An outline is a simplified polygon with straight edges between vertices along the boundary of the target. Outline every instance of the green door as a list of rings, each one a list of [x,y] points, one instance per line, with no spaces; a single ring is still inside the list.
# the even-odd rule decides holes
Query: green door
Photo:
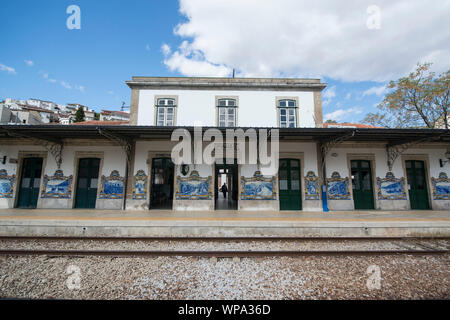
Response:
[[[280,159],[279,166],[279,188],[280,210],[301,210],[302,208],[301,190],[300,169],[300,161],[297,159]]]
[[[39,194],[41,178],[43,158],[26,158],[23,159],[22,172],[20,183],[18,199],[17,206],[19,208],[36,208]]]
[[[425,166],[423,161],[409,160],[405,162],[407,175],[407,179],[409,194],[411,209],[416,210],[426,210],[430,209],[429,204],[428,196],[426,179]]]
[[[75,208],[95,208],[96,204],[99,170],[100,163],[100,159],[96,158],[83,158],[79,160],[77,180],[77,184],[75,204]]]
[[[173,196],[174,186],[173,188],[174,180],[174,165],[170,158],[154,158],[152,161],[151,184],[150,197],[150,209],[172,209]]]
[[[371,170],[370,161],[366,160],[351,160],[351,170],[353,193],[354,203],[355,209],[374,209],[373,189],[372,182],[372,177]]]

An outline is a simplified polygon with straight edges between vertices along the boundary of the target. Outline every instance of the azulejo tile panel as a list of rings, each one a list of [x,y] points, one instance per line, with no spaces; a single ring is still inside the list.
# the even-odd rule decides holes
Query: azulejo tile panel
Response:
[[[113,170],[108,178],[102,175],[101,179],[101,183],[99,197],[101,199],[122,199],[124,191],[124,178],[120,176],[118,170]]]
[[[313,171],[308,171],[306,176],[305,177],[305,200],[320,200],[320,186],[319,179],[315,174]]]
[[[405,181],[404,177],[400,178],[396,178],[392,172],[387,172],[385,178],[381,178],[377,177],[377,182],[378,190],[377,194],[378,196],[378,200],[407,200],[407,197],[405,189]]]
[[[7,170],[1,168],[0,173],[0,198],[12,198],[13,196],[14,191],[15,175],[9,176],[8,177]]]
[[[177,176],[176,181],[177,181],[176,185],[177,187],[175,196],[176,200],[212,200],[212,192],[211,188],[212,182],[212,176],[204,177],[200,177],[198,171],[193,170],[189,177],[183,177]]]
[[[41,198],[67,199],[70,199],[72,194],[72,185],[73,177],[72,175],[68,176],[64,176],[63,171],[61,170],[56,170],[53,176],[44,175],[43,190],[41,194]]]
[[[331,178],[327,178],[327,198],[330,200],[351,200],[351,197],[349,189],[349,178],[347,177],[345,178],[341,178],[339,173],[337,172],[333,172]]]
[[[135,200],[146,200],[147,198],[147,192],[148,176],[146,175],[144,170],[138,170],[135,176],[134,177],[134,182],[133,186],[132,199]]]
[[[431,178],[433,191],[433,199],[436,200],[450,200],[450,180],[445,172],[441,172],[438,178],[434,178],[434,177]]]
[[[276,177],[273,176],[269,177],[264,177],[260,171],[255,171],[253,177],[247,178],[243,176],[241,178],[241,200],[276,200]]]

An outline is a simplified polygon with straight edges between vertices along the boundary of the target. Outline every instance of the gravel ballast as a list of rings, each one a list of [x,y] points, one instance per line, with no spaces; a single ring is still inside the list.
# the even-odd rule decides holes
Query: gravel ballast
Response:
[[[41,256],[0,257],[0,298],[77,299],[450,299],[450,278],[449,255],[422,256],[397,255],[393,256],[328,256],[256,258],[230,259],[216,259],[185,257],[128,258],[92,257],[64,257],[52,258]],[[367,271],[378,269],[381,275],[379,288],[367,285],[368,279],[375,276]],[[79,281],[73,280],[79,275]]]

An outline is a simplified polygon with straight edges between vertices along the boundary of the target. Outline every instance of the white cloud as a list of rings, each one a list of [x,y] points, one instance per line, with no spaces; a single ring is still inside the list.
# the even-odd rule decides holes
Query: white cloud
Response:
[[[106,92],[109,94],[112,95],[114,94],[114,91],[110,90]]]
[[[10,67],[0,63],[0,71],[6,71],[8,73],[12,74],[16,74],[16,72],[14,68]]]
[[[384,94],[386,91],[387,90],[385,86],[382,86],[378,87],[372,87],[367,90],[363,92],[363,98],[364,96],[373,95],[380,96]]]
[[[61,81],[61,85],[65,88],[68,89],[72,89],[72,86],[68,83],[64,81]]]
[[[324,92],[323,97],[326,99],[331,99],[335,97],[336,95],[336,86],[333,86],[329,88]]]
[[[218,0],[214,1],[194,0],[180,0],[180,11],[188,20],[175,27],[175,34],[190,42],[184,46],[191,49],[191,56],[180,50],[173,52],[164,49],[166,64],[173,70],[189,76],[199,66],[219,75],[226,69],[237,68],[241,76],[262,76],[329,77],[346,81],[386,81],[400,77],[413,69],[417,62],[427,60],[435,63],[434,67],[439,71],[447,70],[450,66],[450,0],[435,0],[431,6],[426,0],[376,0],[381,10],[381,28],[376,30],[368,28],[366,23],[368,18],[367,8],[373,4],[373,0],[349,0],[345,1],[325,0],[318,1],[296,0],[265,0],[263,5],[257,0]]]
[[[33,66],[34,64],[35,63],[31,60],[24,60],[25,64],[29,66]]]
[[[336,95],[336,86],[333,86],[329,88],[323,93],[323,105],[328,105]]]
[[[45,72],[41,72],[43,71],[39,72],[42,74],[44,79],[45,79],[49,82],[54,83],[56,82],[56,79],[49,78],[49,74]]]
[[[81,85],[74,85],[74,87],[76,90],[80,90],[79,91],[84,93],[85,91],[85,87]]]
[[[146,51],[150,51],[150,45],[148,44],[146,44],[146,48],[145,46]]]
[[[352,94],[351,93],[347,93],[345,97],[346,100],[349,100],[351,98]]]
[[[361,114],[362,112],[362,110],[360,108],[356,107],[351,107],[353,108],[343,109],[339,109],[330,113],[325,114],[324,116],[324,120],[332,120],[341,121],[344,117],[348,117],[350,115]]]
[[[194,76],[216,76],[223,77],[227,76],[231,73],[231,69],[225,66],[221,65],[217,65],[205,60],[201,53],[192,49],[185,40],[179,48],[179,50],[175,51],[172,55],[164,60],[164,63],[168,66],[171,71],[178,71],[185,75]]]
[[[169,55],[171,53],[171,49],[169,45],[165,43],[161,46],[161,49],[163,53],[163,54],[165,57]]]

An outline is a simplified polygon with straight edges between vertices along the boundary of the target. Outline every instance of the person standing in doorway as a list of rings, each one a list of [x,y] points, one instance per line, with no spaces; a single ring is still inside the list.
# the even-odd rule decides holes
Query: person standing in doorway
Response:
[[[226,198],[226,193],[227,195],[228,189],[226,183],[224,183],[221,188],[221,190],[223,194],[224,198]]]

